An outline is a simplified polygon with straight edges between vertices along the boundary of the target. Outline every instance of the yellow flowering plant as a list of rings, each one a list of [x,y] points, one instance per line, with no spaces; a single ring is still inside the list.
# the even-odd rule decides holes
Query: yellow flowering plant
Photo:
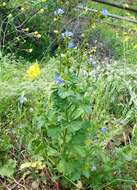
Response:
[[[34,80],[40,73],[40,67],[38,63],[34,63],[36,64],[31,65],[26,72],[27,76],[30,80]]]

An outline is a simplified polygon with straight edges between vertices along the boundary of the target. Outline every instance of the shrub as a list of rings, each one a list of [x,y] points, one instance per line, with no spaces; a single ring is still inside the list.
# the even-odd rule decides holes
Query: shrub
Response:
[[[61,33],[67,28],[64,26],[69,24],[68,23],[64,24],[64,17],[69,15],[73,12],[75,7],[80,1],[77,0],[73,1],[57,1],[49,0],[45,1],[39,0],[22,2],[21,0],[15,1],[6,1],[1,0],[1,4],[0,8],[1,14],[0,13],[1,18],[0,23],[1,26],[0,31],[0,47],[3,51],[15,53],[25,57],[29,57],[31,59],[35,59],[41,57],[46,54],[53,51],[52,47],[60,44]]]

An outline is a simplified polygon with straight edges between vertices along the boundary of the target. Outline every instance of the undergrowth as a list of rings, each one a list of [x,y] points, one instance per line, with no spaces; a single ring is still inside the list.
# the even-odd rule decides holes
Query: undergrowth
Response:
[[[51,58],[47,64],[43,63],[40,69],[40,73],[35,79],[30,80],[26,74],[30,64],[26,63],[25,67],[17,62],[13,64],[5,62],[6,57],[1,58],[0,75],[0,124],[1,130],[0,134],[1,158],[0,175],[2,176],[1,181],[2,188],[5,183],[3,179],[7,178],[7,186],[12,188],[14,180],[20,179],[19,183],[28,188],[34,184],[41,188],[62,189],[94,189],[113,188],[117,189],[119,187],[124,190],[134,186],[136,183],[137,177],[135,172],[136,168],[137,143],[136,138],[137,133],[136,128],[136,116],[137,112],[136,91],[136,66],[112,61],[113,65],[108,65],[104,68],[100,66],[94,68],[85,55],[83,55],[75,49],[55,58]]]

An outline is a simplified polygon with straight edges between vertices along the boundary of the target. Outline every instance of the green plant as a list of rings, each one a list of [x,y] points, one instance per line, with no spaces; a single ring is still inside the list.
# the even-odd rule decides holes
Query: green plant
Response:
[[[77,50],[70,50],[66,53],[56,58],[51,58],[47,65],[43,64],[40,75],[32,81],[25,77],[25,73],[29,64],[25,69],[21,65],[8,63],[7,66],[4,61],[7,58],[2,58],[4,63],[1,67],[0,77],[1,81],[0,90],[1,95],[0,104],[1,128],[3,129],[1,133],[1,163],[4,163],[6,169],[9,164],[13,166],[11,174],[15,171],[15,160],[17,169],[21,168],[21,175],[27,175],[31,176],[32,180],[38,180],[40,184],[45,180],[53,186],[57,188],[58,185],[71,189],[82,185],[84,189],[88,188],[93,189],[102,189],[106,187],[115,188],[119,187],[124,190],[136,183],[136,173],[133,172],[136,167],[136,156],[137,152],[136,147],[136,76],[135,65],[128,65],[116,63],[105,68],[100,67],[96,68],[96,79],[91,65],[86,56]],[[9,177],[6,172],[2,173],[4,169],[0,169],[1,174]],[[13,83],[12,78],[15,73],[16,79]]]

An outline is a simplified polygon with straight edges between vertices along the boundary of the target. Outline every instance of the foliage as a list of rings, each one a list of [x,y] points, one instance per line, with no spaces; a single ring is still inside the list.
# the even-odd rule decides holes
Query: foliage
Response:
[[[119,189],[123,190],[136,189],[137,183],[136,164],[137,146],[137,106],[136,95],[137,91],[136,78],[137,68],[136,63],[136,55],[137,43],[135,35],[137,31],[136,26],[125,21],[113,20],[108,17],[108,13],[117,14],[135,19],[136,15],[112,8],[89,1],[72,0],[68,1],[54,0],[30,0],[24,1],[20,0],[0,1],[0,188],[4,188],[45,189],[69,189],[73,190],[84,189],[98,190]],[[99,9],[93,13],[88,12],[88,8]],[[88,6],[84,9],[79,9],[76,5]],[[130,2],[133,7],[137,5],[134,3]]]
[[[7,83],[7,91],[6,98],[1,98],[0,104],[1,128],[4,128],[1,138],[1,144],[2,148],[1,159],[5,163],[0,171],[1,175],[7,176],[7,164],[16,161],[16,168],[21,167],[23,173],[27,171],[35,173],[35,178],[40,179],[37,171],[50,171],[51,179],[61,183],[65,187],[72,188],[80,183],[85,188],[89,187],[95,189],[99,189],[108,186],[112,188],[118,186],[124,189],[128,186],[135,184],[137,175],[133,171],[136,167],[136,110],[136,75],[135,66],[126,66],[122,64],[116,63],[111,66],[106,66],[106,68],[96,68],[96,79],[94,73],[94,69],[91,65],[86,56],[75,50],[71,50],[56,59],[52,58],[47,65],[43,65],[40,75],[31,82],[25,76],[26,74],[24,69],[20,70],[20,74],[18,76],[18,65],[5,64],[1,65],[1,71],[0,76],[1,80],[8,77],[9,70],[14,71],[17,78],[14,84]],[[0,87],[0,92],[5,91],[3,81]],[[22,151],[27,155],[28,159],[22,159]],[[8,166],[8,174],[11,173]],[[54,64],[55,69],[51,70]],[[46,179],[48,181],[48,177],[44,175]],[[46,74],[50,76],[45,78]]]
[[[27,58],[27,56],[32,59],[40,57],[52,51],[52,45],[56,46],[57,41],[59,41],[60,37],[57,33],[62,33],[66,28],[63,23],[64,18],[63,15],[66,16],[70,15],[73,9],[79,2],[78,0],[72,1],[60,1],[62,0],[57,1],[49,0],[43,1],[39,0],[31,1],[20,1],[22,0],[14,1],[7,1],[1,0],[0,11],[1,11],[0,18],[0,26],[1,24],[0,33],[0,47],[3,51],[10,52],[18,54]]]

